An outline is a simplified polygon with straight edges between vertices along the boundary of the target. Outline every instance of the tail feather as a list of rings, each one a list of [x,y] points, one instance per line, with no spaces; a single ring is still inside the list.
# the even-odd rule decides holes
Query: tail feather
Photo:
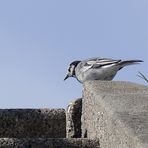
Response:
[[[144,62],[141,60],[125,60],[127,61],[123,61],[119,62],[120,67],[119,70],[123,68],[125,66],[136,64],[139,64],[139,62]]]

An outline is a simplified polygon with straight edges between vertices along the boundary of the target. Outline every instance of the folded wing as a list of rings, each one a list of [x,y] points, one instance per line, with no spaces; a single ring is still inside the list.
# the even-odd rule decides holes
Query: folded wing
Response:
[[[90,68],[99,68],[103,66],[111,65],[116,63],[120,63],[122,61],[120,60],[116,60],[104,58],[92,58],[94,59],[87,60],[85,64],[83,65]]]

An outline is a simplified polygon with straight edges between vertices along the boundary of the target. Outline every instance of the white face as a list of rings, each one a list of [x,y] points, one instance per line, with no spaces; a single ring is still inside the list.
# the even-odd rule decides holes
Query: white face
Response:
[[[74,73],[75,69],[75,65],[70,65],[68,69],[69,76],[73,76],[75,72]]]
[[[69,66],[68,71],[68,73],[64,80],[65,80],[69,77],[75,77],[75,67],[82,61],[76,61],[72,62]]]
[[[75,65],[70,65],[68,69],[68,73],[65,78],[64,80],[65,80],[70,77],[73,77],[75,74]]]

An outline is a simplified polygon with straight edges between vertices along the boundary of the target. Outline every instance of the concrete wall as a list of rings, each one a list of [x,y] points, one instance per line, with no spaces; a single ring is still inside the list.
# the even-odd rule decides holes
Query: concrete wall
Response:
[[[66,126],[66,121],[65,110],[63,109],[0,109],[0,138],[10,137],[11,138],[38,138],[38,137],[42,138],[46,137],[47,138],[65,138],[66,134],[66,129],[65,124]]]
[[[132,83],[126,82],[104,81],[89,81],[84,84],[83,96],[82,103],[82,135],[92,139],[99,138],[101,148],[148,148],[148,87]]]
[[[29,148],[43,148],[41,147],[62,148],[148,148],[148,87],[132,83],[126,82],[104,81],[87,81],[83,86],[83,99],[78,99],[69,104],[65,113],[65,109],[0,109],[0,147]]]
[[[0,138],[0,148],[99,148],[98,143],[98,141],[86,139],[78,138],[18,138]]]
[[[72,131],[67,130],[69,132],[68,137],[67,139],[66,136],[66,115],[65,110],[63,109],[0,109],[0,148],[100,148],[98,139],[77,138],[82,136],[81,135],[81,103],[81,99],[78,100],[80,101],[74,101],[76,102],[72,105],[75,107],[70,108],[69,112],[67,114],[69,114],[69,119],[67,115],[67,119],[73,123],[68,127],[72,127]],[[72,137],[77,137],[75,138],[70,138]],[[67,126],[69,125],[68,123]]]
[[[82,107],[82,98],[78,98],[80,99],[77,99],[71,102],[68,106],[66,112],[66,137],[69,138],[81,138],[81,123]]]

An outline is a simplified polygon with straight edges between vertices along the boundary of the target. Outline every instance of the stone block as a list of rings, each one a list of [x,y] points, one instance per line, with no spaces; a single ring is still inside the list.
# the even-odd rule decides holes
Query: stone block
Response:
[[[103,148],[148,148],[148,87],[128,82],[104,81],[89,81],[84,84],[82,107],[82,135],[88,138],[98,138],[100,141],[100,147]]]
[[[99,144],[98,140],[93,140],[77,138],[45,138],[0,138],[0,147],[3,148],[99,148]]]
[[[66,119],[65,110],[63,109],[0,109],[0,136],[1,138],[5,137],[16,138],[38,138],[38,137],[42,138],[46,137],[47,138],[65,138],[66,136]]]
[[[67,108],[66,113],[66,137],[69,138],[80,138],[81,136],[81,122],[82,106],[82,98],[80,98],[70,103]]]

